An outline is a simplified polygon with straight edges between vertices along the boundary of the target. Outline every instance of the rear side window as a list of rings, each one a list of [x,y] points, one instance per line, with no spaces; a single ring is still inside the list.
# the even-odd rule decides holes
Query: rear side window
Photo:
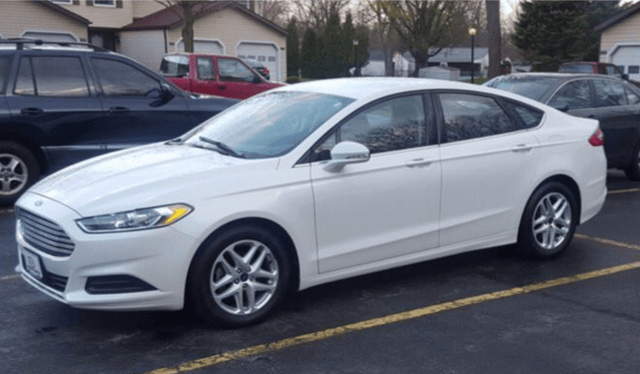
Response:
[[[198,73],[198,79],[203,80],[215,80],[215,73],[214,69],[213,60],[209,57],[198,57],[196,61]]]
[[[444,141],[449,142],[460,141],[491,136],[523,129],[516,124],[493,98],[477,95],[447,93],[439,95],[443,113],[444,121]]]
[[[89,90],[80,59],[76,57],[22,57],[15,88],[14,93],[18,95],[36,95],[42,97],[89,97]]]
[[[518,116],[522,121],[524,128],[533,128],[539,125],[543,117],[543,113],[542,111],[510,102],[509,105],[513,107],[514,110]]]
[[[4,94],[8,75],[9,74],[9,70],[11,67],[11,63],[12,57],[10,56],[3,56],[1,57],[0,58],[0,94]]]
[[[640,103],[640,96],[639,96],[629,88],[627,87],[625,87],[628,103],[630,105],[635,105]]]
[[[92,62],[99,79],[100,84],[103,92],[106,96],[144,96],[151,91],[155,89],[161,90],[160,82],[138,69],[128,64],[119,61],[99,58],[92,58]]]
[[[596,107],[606,107],[627,105],[627,99],[625,89],[625,87],[620,83],[612,81],[596,80],[594,82],[596,98]]]
[[[567,105],[569,110],[592,108],[591,97],[591,92],[588,80],[578,80],[569,82],[561,87],[548,102],[549,106],[555,104],[559,106]]]
[[[170,56],[165,56],[161,62],[160,71],[164,76],[177,77],[184,77],[188,76],[189,72],[189,59],[187,56],[177,55],[168,55]]]

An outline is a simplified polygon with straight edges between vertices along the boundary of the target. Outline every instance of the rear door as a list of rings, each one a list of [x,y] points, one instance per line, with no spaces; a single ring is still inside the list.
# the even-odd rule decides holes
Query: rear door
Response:
[[[79,55],[61,53],[46,55],[41,52],[33,53],[25,51],[19,59],[16,79],[7,83],[6,98],[16,128],[30,139],[40,145],[48,156],[49,162],[54,170],[81,160],[104,152],[102,119],[103,111],[94,86],[86,70],[86,64]]]
[[[541,150],[538,141],[527,128],[536,126],[542,117],[541,111],[484,95],[453,92],[441,92],[436,98],[440,112],[441,143],[440,152],[442,172],[442,188],[440,229],[440,246],[468,243],[504,243],[514,236],[518,227],[523,198],[530,193]]]

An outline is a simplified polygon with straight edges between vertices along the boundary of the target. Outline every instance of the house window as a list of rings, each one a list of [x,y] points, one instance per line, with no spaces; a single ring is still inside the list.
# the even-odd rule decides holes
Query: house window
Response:
[[[52,0],[53,3],[60,4],[72,4],[72,0]]]
[[[639,74],[640,72],[640,66],[637,66],[631,65],[629,66],[628,67],[628,74]]]
[[[94,5],[97,6],[111,7],[115,7],[115,0],[94,0]]]

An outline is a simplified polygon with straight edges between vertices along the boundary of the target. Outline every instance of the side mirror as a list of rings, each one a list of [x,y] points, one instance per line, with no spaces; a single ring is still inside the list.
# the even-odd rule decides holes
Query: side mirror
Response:
[[[324,170],[328,172],[340,172],[346,165],[350,164],[366,162],[370,159],[370,152],[367,147],[359,143],[348,141],[343,141],[333,147],[331,151],[331,160],[324,166]]]
[[[173,98],[174,94],[170,86],[165,83],[161,83],[161,88],[159,89],[155,88],[148,92],[146,96],[155,99],[150,105],[152,107],[157,107],[165,104]]]
[[[625,80],[629,80],[629,74],[622,74],[622,79]]]

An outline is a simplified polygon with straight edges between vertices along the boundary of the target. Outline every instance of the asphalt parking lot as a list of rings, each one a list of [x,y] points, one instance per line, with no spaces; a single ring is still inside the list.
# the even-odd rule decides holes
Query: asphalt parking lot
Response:
[[[638,373],[640,369],[640,184],[627,181],[621,172],[610,171],[608,177],[609,194],[604,209],[591,221],[581,226],[567,253],[551,261],[529,261],[516,256],[507,248],[495,248],[405,267],[317,287],[296,294],[282,311],[258,326],[227,330],[205,326],[188,312],[108,313],[73,309],[51,299],[26,284],[13,272],[18,259],[13,236],[14,222],[12,207],[0,208],[0,373],[356,373]]]

